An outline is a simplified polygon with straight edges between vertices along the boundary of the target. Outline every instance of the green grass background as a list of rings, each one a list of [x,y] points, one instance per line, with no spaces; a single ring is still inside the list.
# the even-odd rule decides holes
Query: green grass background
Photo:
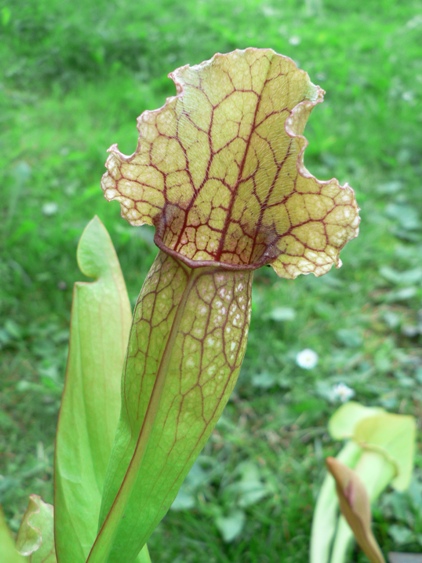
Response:
[[[110,231],[120,258],[133,303],[155,253],[149,228],[134,229],[120,219],[118,205],[105,203],[99,185],[108,146],[116,141],[128,155],[135,149],[137,138],[135,119],[142,111],[159,107],[176,90],[166,75],[180,65],[199,63],[217,53],[250,46],[269,47],[294,59],[327,92],[325,103],[314,110],[306,131],[309,142],[305,165],[321,180],[334,176],[353,185],[362,211],[361,235],[342,252],[344,267],[321,278],[303,277],[293,282],[280,279],[267,267],[256,274],[251,332],[246,359],[235,394],[178,501],[188,509],[170,512],[149,542],[153,560],[164,562],[306,562],[314,501],[324,475],[323,458],[339,451],[326,432],[328,417],[339,406],[329,398],[334,384],[344,382],[355,391],[357,401],[416,416],[419,427],[422,408],[422,216],[421,163],[422,21],[420,1],[372,0],[292,0],[136,1],[7,0],[0,5],[0,216],[0,386],[0,499],[12,528],[16,531],[30,492],[38,493],[51,502],[54,435],[65,366],[72,285],[79,277],[74,256],[78,238],[93,214],[98,214]],[[412,489],[401,495],[388,490],[374,508],[374,531],[385,553],[392,551],[422,552],[422,455],[419,441]],[[318,367],[306,372],[295,363],[296,353],[309,347],[319,354]],[[220,529],[242,524],[241,532],[231,541],[224,541]],[[357,551],[350,554],[350,561],[364,561]],[[255,485],[255,497],[247,494],[251,483]]]

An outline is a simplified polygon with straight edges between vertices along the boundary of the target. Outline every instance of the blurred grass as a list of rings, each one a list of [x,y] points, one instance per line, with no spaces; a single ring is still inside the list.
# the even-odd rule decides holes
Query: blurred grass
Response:
[[[55,424],[63,380],[72,283],[80,278],[75,261],[76,242],[93,213],[99,215],[110,231],[120,257],[133,302],[155,253],[149,228],[133,229],[120,220],[118,206],[104,202],[99,187],[107,146],[117,141],[122,152],[133,153],[137,138],[135,119],[143,110],[159,107],[175,88],[166,75],[180,65],[199,63],[216,53],[249,46],[270,47],[293,58],[327,92],[325,104],[316,108],[307,127],[306,165],[319,178],[335,177],[354,186],[362,212],[361,236],[342,252],[344,267],[321,278],[303,277],[293,282],[278,279],[269,268],[257,272],[249,347],[237,390],[200,462],[201,484],[190,489],[191,509],[170,513],[151,540],[152,558],[170,562],[306,561],[313,504],[323,475],[323,459],[337,450],[326,434],[327,420],[337,405],[330,400],[333,385],[342,381],[354,389],[358,401],[421,417],[422,192],[420,188],[422,135],[421,118],[422,67],[419,42],[422,25],[419,2],[314,0],[274,2],[224,0],[176,3],[168,0],[64,3],[57,0],[6,0],[0,9],[0,168],[2,177],[0,295],[1,408],[0,413],[0,497],[12,527],[16,530],[29,493],[34,492],[52,500],[52,461]],[[375,512],[375,531],[384,550],[422,552],[422,460],[420,443],[411,495],[388,494]],[[264,496],[246,507],[233,491],[239,491],[239,469],[246,460],[254,463]],[[247,514],[243,529],[232,542],[224,542],[216,523],[237,511]],[[306,373],[297,366],[295,356],[303,348],[315,349],[320,358],[317,368]]]

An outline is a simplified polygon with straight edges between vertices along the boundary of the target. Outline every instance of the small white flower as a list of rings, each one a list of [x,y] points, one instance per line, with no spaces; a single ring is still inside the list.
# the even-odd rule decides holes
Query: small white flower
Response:
[[[304,349],[297,354],[296,358],[296,362],[299,367],[309,370],[314,368],[318,362],[318,356],[316,352],[311,349]]]
[[[297,36],[293,36],[289,38],[289,44],[293,46],[296,46],[300,44],[301,42],[301,38]]]
[[[346,402],[355,396],[355,391],[343,383],[337,383],[333,388],[330,394],[330,399],[332,402],[341,401],[342,403]]]
[[[406,102],[413,102],[414,100],[414,93],[411,91],[406,91],[402,93],[402,99]]]
[[[58,207],[57,203],[53,202],[46,202],[42,207],[42,213],[46,216],[51,216],[57,213],[58,209]]]

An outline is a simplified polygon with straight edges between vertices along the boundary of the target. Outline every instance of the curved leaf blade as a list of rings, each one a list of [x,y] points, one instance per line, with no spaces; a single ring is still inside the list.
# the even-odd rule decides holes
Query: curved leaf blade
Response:
[[[310,563],[329,563],[331,546],[334,536],[338,537],[338,498],[335,491],[335,482],[331,474],[327,472],[319,493],[313,517],[311,536],[310,555]],[[337,455],[336,459],[350,468],[355,466],[361,454],[361,448],[353,442],[348,442]]]
[[[60,412],[56,442],[55,475],[55,530],[58,561],[66,563],[72,563],[85,561],[97,533],[98,517],[105,474],[119,416],[121,375],[131,321],[131,310],[120,266],[108,233],[98,218],[94,218],[87,226],[81,238],[77,253],[79,268],[87,276],[95,279],[91,282],[77,282],[74,288],[71,323],[70,346],[65,386]]]
[[[29,501],[28,507],[25,513],[17,536],[16,545],[19,553],[30,558],[31,563],[56,563],[56,558],[54,542],[54,513],[53,506],[42,501],[40,497],[36,495],[31,495]]]
[[[379,407],[367,407],[354,401],[349,401],[338,408],[330,418],[328,425],[329,434],[336,440],[342,440],[348,438],[352,438],[357,424],[362,420],[368,417],[374,416],[385,412],[385,410]]]
[[[360,444],[363,448],[381,453],[389,462],[393,464],[396,470],[396,475],[392,481],[392,486],[399,491],[404,491],[410,484],[413,468],[415,451],[416,435],[416,422],[413,416],[400,415],[389,413],[381,413],[366,419],[362,419],[356,426],[353,438],[356,442]]]

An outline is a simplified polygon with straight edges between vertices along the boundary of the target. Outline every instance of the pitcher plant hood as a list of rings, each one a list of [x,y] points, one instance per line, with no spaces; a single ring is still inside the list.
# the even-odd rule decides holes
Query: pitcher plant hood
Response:
[[[339,254],[346,242],[358,235],[359,216],[353,190],[347,184],[340,186],[338,180],[318,181],[304,166],[303,157],[307,142],[302,134],[309,115],[315,105],[323,101],[324,91],[311,82],[306,72],[299,70],[292,60],[269,49],[250,48],[216,56],[196,66],[183,66],[169,75],[176,84],[177,95],[168,99],[163,107],[154,111],[145,111],[138,119],[139,140],[136,151],[130,156],[123,155],[114,144],[110,149],[102,184],[106,199],[120,201],[122,215],[133,225],[151,224],[156,226],[155,242],[161,249],[193,267],[215,264],[231,269],[254,269],[269,263],[280,277],[293,278],[300,274],[323,275],[333,266],[341,266]]]

